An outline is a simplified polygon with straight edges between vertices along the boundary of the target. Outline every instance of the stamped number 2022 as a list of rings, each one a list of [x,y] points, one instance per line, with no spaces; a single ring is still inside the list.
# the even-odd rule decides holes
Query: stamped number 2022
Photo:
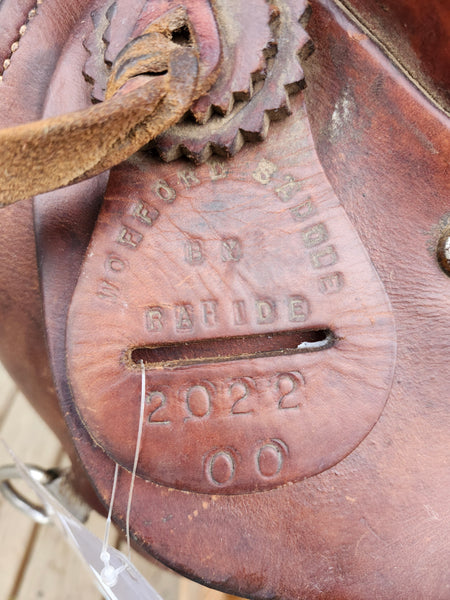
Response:
[[[264,408],[273,408],[283,411],[300,409],[305,400],[305,377],[298,371],[278,373],[268,378],[241,377],[217,381],[202,380],[191,385],[185,385],[177,389],[169,386],[149,392],[146,397],[146,401],[149,408],[147,422],[152,425],[167,425],[180,419],[186,422],[194,420],[228,416],[237,418],[258,413],[262,410],[261,396],[264,396]],[[175,402],[178,408],[181,404],[182,411],[175,410]]]

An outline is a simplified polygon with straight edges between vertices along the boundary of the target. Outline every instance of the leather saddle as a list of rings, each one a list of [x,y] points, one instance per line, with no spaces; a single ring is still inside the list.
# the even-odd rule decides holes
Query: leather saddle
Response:
[[[450,12],[442,1],[290,0],[215,1],[123,0],[25,0],[0,2],[0,90],[2,159],[0,243],[0,358],[41,415],[57,433],[72,460],[73,487],[99,511],[110,503],[115,466],[120,465],[114,509],[115,523],[124,528],[138,428],[143,425],[130,523],[133,540],[143,551],[185,575],[217,589],[250,598],[449,599],[450,479],[449,326],[450,261],[448,39]],[[143,370],[145,375],[143,423],[139,411]]]

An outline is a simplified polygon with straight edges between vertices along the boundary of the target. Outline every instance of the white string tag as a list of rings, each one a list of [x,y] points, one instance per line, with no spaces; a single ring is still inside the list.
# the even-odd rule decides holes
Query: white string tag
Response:
[[[46,509],[50,519],[62,532],[73,549],[77,552],[81,559],[89,568],[93,575],[98,588],[106,600],[128,600],[136,598],[140,600],[163,600],[160,596],[134,566],[127,557],[118,550],[107,545],[108,561],[111,578],[108,582],[108,573],[103,573],[105,565],[102,559],[103,542],[74,517],[70,513],[43,485],[36,481],[30,473],[27,467],[19,460],[11,449],[7,447],[8,452],[12,457],[24,481],[26,481],[36,494]]]
[[[111,556],[108,550],[108,545],[109,535],[112,517],[112,512],[114,503],[118,477],[119,466],[116,462],[115,468],[112,491],[109,509],[105,527],[103,543],[101,551],[100,558],[104,565],[100,575],[102,583],[111,588],[117,585],[119,575],[124,570],[125,566],[115,567],[111,562]],[[139,422],[133,467],[128,498],[126,516],[127,561],[131,564],[130,522],[131,508],[136,474],[140,453],[143,429],[146,387],[145,366],[143,361],[141,361],[141,391],[139,417]]]

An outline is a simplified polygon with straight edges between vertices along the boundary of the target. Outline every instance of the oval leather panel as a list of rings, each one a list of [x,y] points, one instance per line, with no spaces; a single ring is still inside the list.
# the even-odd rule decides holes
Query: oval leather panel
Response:
[[[377,421],[390,389],[395,357],[395,331],[388,299],[359,239],[319,167],[302,107],[295,116],[274,126],[264,146],[247,146],[236,158],[226,161],[214,160],[197,168],[184,161],[164,165],[145,157],[115,168],[72,302],[68,324],[68,368],[77,409],[92,438],[117,462],[131,470],[138,427],[141,377],[139,359],[145,360],[147,367],[145,422],[138,471],[140,477],[171,487],[207,493],[244,493],[273,488],[323,471],[341,460],[361,442]]]

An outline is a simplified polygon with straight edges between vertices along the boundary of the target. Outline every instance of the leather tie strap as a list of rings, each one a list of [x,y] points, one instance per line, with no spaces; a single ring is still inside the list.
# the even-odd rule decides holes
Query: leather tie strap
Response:
[[[0,131],[0,170],[4,175],[0,187],[0,205],[5,205],[84,180],[100,173],[125,160],[134,153],[181,118],[195,99],[199,63],[196,49],[191,46],[179,46],[160,33],[152,32],[139,37],[126,46],[117,59],[118,67],[113,66],[108,88],[109,100],[84,110],[6,129]]]

